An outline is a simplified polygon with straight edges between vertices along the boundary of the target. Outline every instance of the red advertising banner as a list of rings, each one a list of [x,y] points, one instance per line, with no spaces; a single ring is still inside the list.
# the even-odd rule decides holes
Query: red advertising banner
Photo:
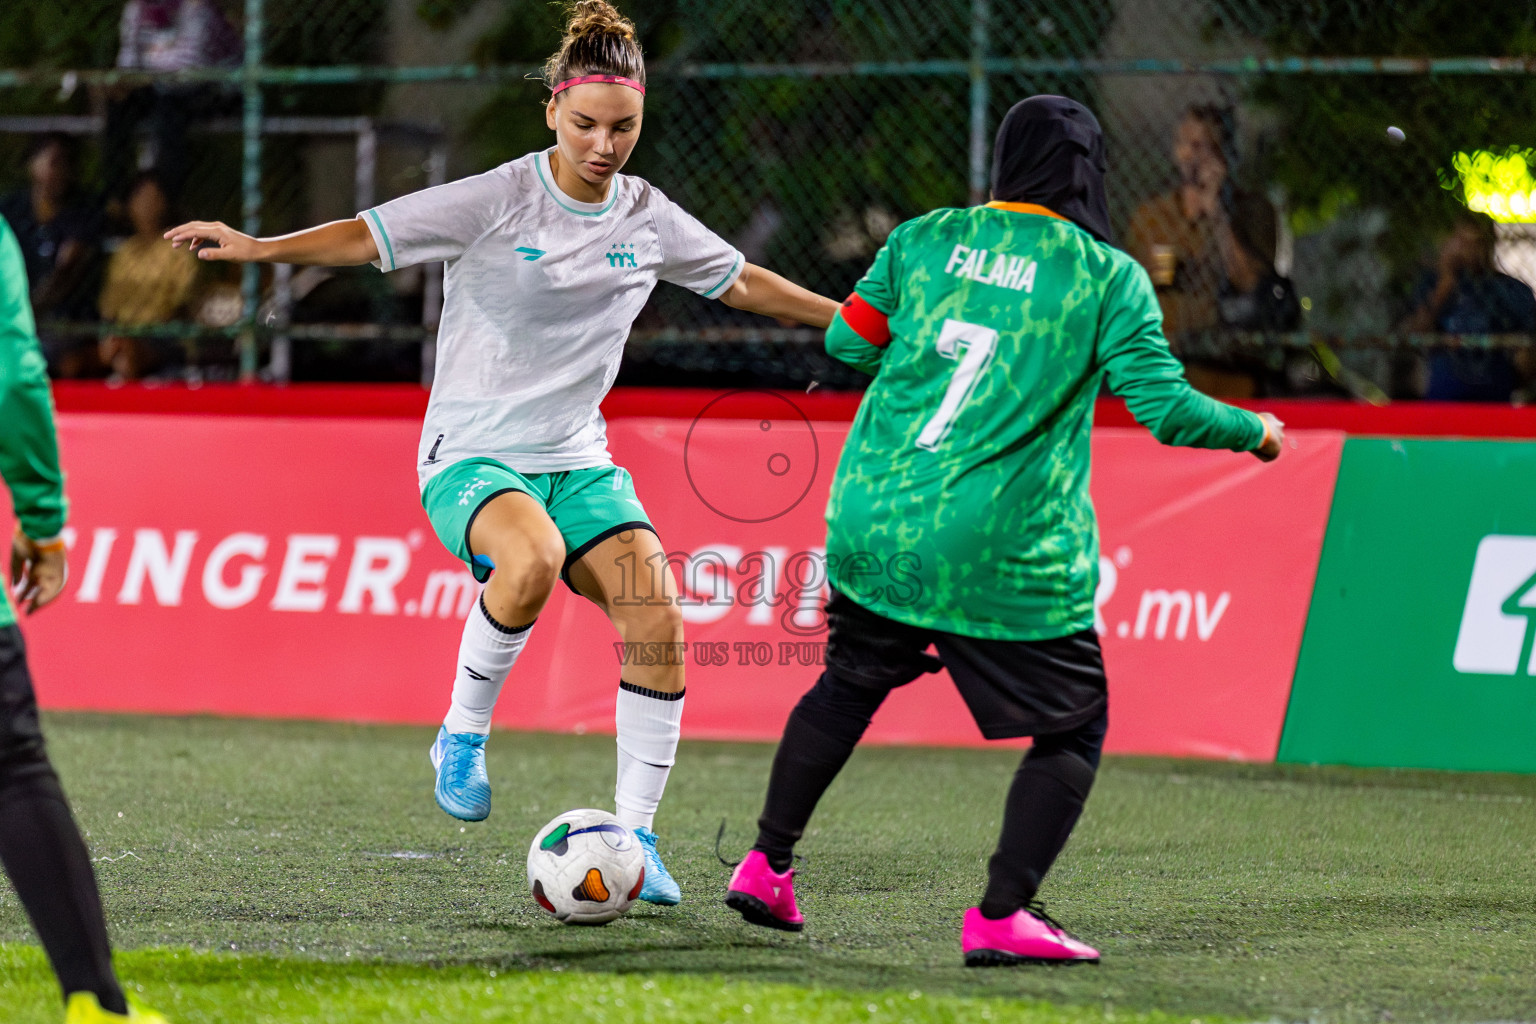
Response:
[[[413,464],[418,426],[409,420],[79,413],[60,416],[72,506],[70,588],[58,604],[25,623],[43,704],[57,708],[435,723],[445,710],[460,626],[477,594],[472,579],[435,539],[417,500]],[[1231,454],[1164,449],[1142,431],[1114,429],[1095,434],[1095,489],[1105,546],[1099,612],[1111,681],[1111,751],[1268,760],[1275,755],[1341,450],[1341,434],[1306,431],[1273,467]],[[696,738],[775,739],[792,704],[821,671],[824,582],[822,508],[848,424],[811,421],[790,398],[758,392],[722,395],[700,420],[626,417],[609,422],[611,451],[632,475],[684,586],[689,688],[685,733]],[[623,667],[613,631],[599,611],[561,588],[540,619],[496,713],[501,728],[611,732],[614,691]],[[895,693],[872,727],[870,740],[890,743],[980,744],[980,736],[945,678],[931,675]],[[750,405],[755,418],[715,418],[731,403]]]
[[[1102,429],[1094,437],[1094,494],[1100,520],[1102,577],[1096,603],[1110,681],[1110,751],[1263,761],[1275,759],[1316,575],[1344,441],[1341,432],[1291,431],[1283,458],[1270,465],[1230,453],[1165,448],[1141,431]]]

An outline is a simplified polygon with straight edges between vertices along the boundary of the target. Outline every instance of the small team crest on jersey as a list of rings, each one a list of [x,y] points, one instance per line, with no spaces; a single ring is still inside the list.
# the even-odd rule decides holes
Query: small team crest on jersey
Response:
[[[634,247],[633,243],[619,243],[610,247],[606,255],[609,266],[615,268],[638,268]]]

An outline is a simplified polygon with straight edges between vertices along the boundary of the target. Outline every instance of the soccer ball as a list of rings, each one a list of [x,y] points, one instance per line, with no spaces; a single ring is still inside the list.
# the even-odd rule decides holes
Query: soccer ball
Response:
[[[559,815],[542,828],[531,843],[527,863],[528,885],[537,904],[565,924],[603,924],[624,914],[632,906],[643,886],[645,874],[645,856],[635,835],[606,811],[579,808]]]

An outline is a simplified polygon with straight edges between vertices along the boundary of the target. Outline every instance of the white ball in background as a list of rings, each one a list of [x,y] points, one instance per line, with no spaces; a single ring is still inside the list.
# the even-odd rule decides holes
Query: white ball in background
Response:
[[[1386,130],[1386,134],[1389,140],[1395,144],[1400,144],[1404,142],[1406,137],[1402,129],[1395,126],[1389,126]]]

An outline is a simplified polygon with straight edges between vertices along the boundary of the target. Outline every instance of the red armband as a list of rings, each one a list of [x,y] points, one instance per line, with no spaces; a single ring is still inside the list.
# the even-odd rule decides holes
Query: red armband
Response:
[[[849,296],[840,309],[840,313],[847,325],[864,340],[874,347],[881,348],[887,345],[891,337],[887,315],[877,310],[855,292]]]

